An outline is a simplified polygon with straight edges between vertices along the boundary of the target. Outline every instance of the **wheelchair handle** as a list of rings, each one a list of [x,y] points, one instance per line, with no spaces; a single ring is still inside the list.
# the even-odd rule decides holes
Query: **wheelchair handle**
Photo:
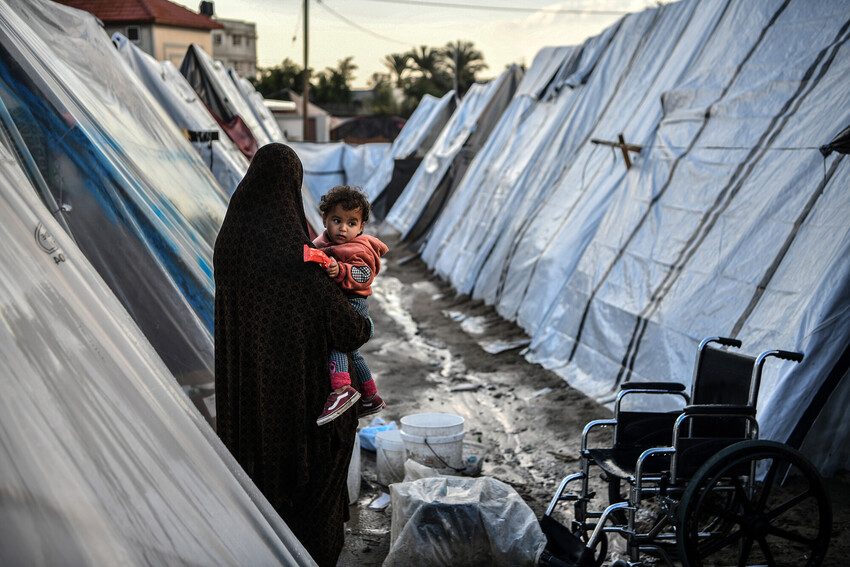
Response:
[[[803,360],[805,354],[798,352],[779,350],[769,350],[759,354],[756,360],[749,398],[748,404],[755,407],[764,364],[767,358],[774,357],[799,363]]]
[[[742,341],[736,339],[723,337],[719,337],[714,340],[721,345],[734,348],[740,348],[742,345]]]
[[[804,354],[800,352],[787,351],[781,350],[777,350],[774,354],[775,357],[785,360],[793,361],[798,363],[802,361],[804,357]]]

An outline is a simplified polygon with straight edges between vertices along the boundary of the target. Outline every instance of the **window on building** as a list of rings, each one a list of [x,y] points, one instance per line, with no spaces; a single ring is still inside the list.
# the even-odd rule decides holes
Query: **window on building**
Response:
[[[240,35],[233,35],[232,38],[232,45],[237,46],[241,45],[242,40],[242,36]]]
[[[214,45],[221,45],[222,43],[222,35],[220,34],[214,34],[213,37],[213,41]]]
[[[126,30],[127,36],[128,39],[135,42],[139,40],[139,26],[128,26]]]

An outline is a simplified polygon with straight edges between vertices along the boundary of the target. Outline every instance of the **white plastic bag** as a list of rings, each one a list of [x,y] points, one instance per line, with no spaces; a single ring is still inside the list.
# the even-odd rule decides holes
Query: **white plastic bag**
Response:
[[[361,466],[360,443],[359,436],[356,435],[351,459],[348,471],[347,484],[349,499],[349,505],[355,503],[359,498],[361,482]]]
[[[383,567],[418,565],[463,567],[482,566],[511,566],[534,565],[545,547],[546,541],[533,512],[511,486],[492,478],[437,477],[390,485],[392,508],[391,547]]]

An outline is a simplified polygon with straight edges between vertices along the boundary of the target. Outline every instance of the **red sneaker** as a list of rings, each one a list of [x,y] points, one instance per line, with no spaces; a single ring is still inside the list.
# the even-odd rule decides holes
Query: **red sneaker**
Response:
[[[357,407],[357,414],[358,418],[364,417],[375,414],[386,408],[386,404],[378,393],[376,393],[371,396],[365,397],[361,397]]]
[[[322,413],[316,421],[317,425],[323,425],[337,418],[356,403],[362,395],[350,386],[345,386],[343,390],[339,392],[335,391],[331,392],[327,400]]]

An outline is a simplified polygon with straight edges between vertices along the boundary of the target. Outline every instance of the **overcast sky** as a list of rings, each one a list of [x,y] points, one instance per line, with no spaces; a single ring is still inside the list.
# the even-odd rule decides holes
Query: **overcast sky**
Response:
[[[386,71],[381,62],[385,54],[406,51],[417,45],[436,47],[457,39],[472,41],[483,54],[489,67],[481,76],[493,77],[511,63],[531,63],[536,52],[544,46],[576,44],[608,27],[621,16],[606,14],[560,14],[545,11],[559,9],[581,9],[601,11],[638,11],[657,4],[655,0],[564,0],[558,3],[547,0],[429,0],[433,3],[448,3],[485,7],[489,9],[455,9],[366,0],[310,0],[310,66],[316,70],[331,66],[346,56],[352,56],[358,68],[353,86],[364,87],[372,73]],[[215,0],[216,17],[254,21],[258,26],[258,66],[273,66],[287,57],[303,64],[302,0]],[[492,9],[497,7],[519,7],[538,10],[529,14]],[[366,32],[330,13],[325,6],[357,25],[384,38]],[[200,2],[188,0],[175,1],[196,11]]]

